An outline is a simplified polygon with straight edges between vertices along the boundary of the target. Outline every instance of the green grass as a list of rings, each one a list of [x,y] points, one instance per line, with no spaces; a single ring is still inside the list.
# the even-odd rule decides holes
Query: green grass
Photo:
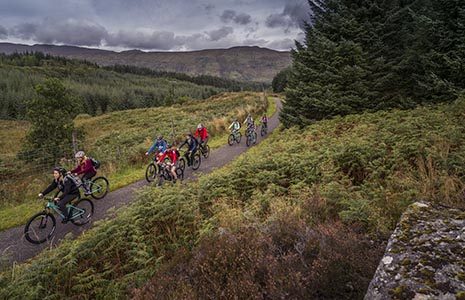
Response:
[[[171,124],[171,118],[175,121],[176,139],[180,140],[188,129],[193,130],[198,122],[204,122],[211,133],[210,145],[213,150],[227,143],[227,134],[225,130],[233,116],[246,117],[246,111],[251,111],[257,114],[263,110],[264,105],[260,94],[250,93],[227,93],[208,100],[198,102],[194,101],[183,104],[165,108],[139,109],[112,113],[96,117],[80,116],[75,121],[76,125],[87,133],[85,140],[81,141],[85,150],[104,163],[100,173],[109,179],[111,190],[115,190],[143,179],[145,175],[145,167],[149,160],[143,154],[151,145],[153,136],[161,132],[169,139],[169,129],[166,124]],[[50,176],[41,174],[28,174],[13,181],[0,183],[0,195],[4,194],[4,199],[0,206],[0,231],[24,224],[30,216],[42,209],[43,203],[35,199],[37,194],[49,183]],[[16,141],[24,138],[28,126],[27,122],[11,121],[0,121],[0,136],[5,137],[0,146],[0,157],[14,157],[21,144]],[[21,168],[16,168],[20,173],[25,171]],[[269,98],[267,103],[272,103]]]

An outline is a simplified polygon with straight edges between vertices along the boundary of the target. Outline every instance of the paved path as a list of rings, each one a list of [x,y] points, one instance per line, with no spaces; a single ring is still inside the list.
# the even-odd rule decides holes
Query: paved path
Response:
[[[16,262],[22,262],[35,256],[44,249],[56,247],[66,234],[71,234],[75,237],[89,229],[94,221],[109,217],[113,217],[114,213],[107,211],[111,208],[117,208],[122,206],[133,200],[135,195],[134,191],[148,184],[145,180],[142,180],[110,193],[103,200],[94,200],[95,209],[95,213],[91,222],[83,227],[78,227],[70,223],[66,224],[62,224],[58,218],[56,232],[54,239],[40,245],[35,245],[28,242],[23,236],[24,226],[16,227],[0,232],[0,265],[7,263],[11,265]],[[248,149],[245,144],[244,135],[241,143],[232,146],[226,145],[212,152],[208,159],[203,159],[200,169],[193,173],[189,168],[185,175],[185,179],[193,178],[198,173],[208,173],[215,169],[223,166],[230,162]],[[279,125],[279,114],[276,113],[269,121],[269,133]],[[282,106],[280,99],[274,99],[279,111]],[[262,140],[258,130],[258,143]]]

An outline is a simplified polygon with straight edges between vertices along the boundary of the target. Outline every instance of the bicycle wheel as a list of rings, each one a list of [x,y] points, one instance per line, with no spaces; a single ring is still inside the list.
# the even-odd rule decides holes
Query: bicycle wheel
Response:
[[[166,179],[164,174],[158,174],[157,177],[157,184],[158,186],[162,186],[164,182]]]
[[[158,166],[153,163],[151,163],[147,166],[146,171],[146,179],[149,183],[154,181],[158,172]]]
[[[55,231],[56,227],[56,222],[55,218],[52,214],[44,212],[40,212],[32,217],[25,226],[24,233],[26,240],[34,244],[39,244],[44,242],[52,237]]]
[[[177,177],[178,175],[178,180],[181,180],[181,182],[184,178],[184,169],[178,168],[176,170]]]
[[[92,198],[96,199],[100,199],[104,198],[107,194],[109,189],[109,184],[108,180],[104,177],[97,177],[90,182],[90,189]]]
[[[79,199],[74,205],[70,207],[71,211],[71,221],[74,225],[81,226],[87,224],[90,220],[94,212],[94,206],[92,201],[88,199]]]
[[[204,158],[208,158],[210,154],[210,149],[209,145],[206,145],[203,149],[202,153],[204,157]]]
[[[187,162],[185,161],[187,161],[186,157],[182,157],[179,159],[178,168],[179,169],[185,170],[184,169],[186,168]]]
[[[239,131],[235,139],[238,144],[240,144],[242,136],[240,132]]]
[[[230,134],[228,138],[228,143],[231,147],[232,146],[235,140],[235,136],[232,134]]]
[[[192,168],[193,170],[197,170],[200,166],[201,164],[201,157],[199,153],[196,153],[193,158],[192,163]]]
[[[258,137],[256,132],[254,132],[253,135],[253,144],[256,144],[257,142]]]
[[[261,132],[260,132],[262,137],[266,135],[267,131],[266,127],[262,126],[261,128]]]
[[[251,143],[251,140],[250,135],[247,135],[246,138],[246,146],[249,147]]]

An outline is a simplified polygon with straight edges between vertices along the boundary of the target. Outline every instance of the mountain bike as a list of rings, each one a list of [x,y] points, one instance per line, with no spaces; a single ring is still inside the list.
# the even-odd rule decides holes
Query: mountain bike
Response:
[[[101,199],[105,197],[109,191],[109,183],[108,179],[102,176],[101,176],[91,179],[85,180],[81,183],[84,185],[88,185],[90,193],[88,195],[95,199]]]
[[[156,179],[157,174],[160,172],[159,166],[158,162],[159,164],[158,158],[159,158],[161,153],[157,151],[154,155],[151,163],[147,166],[145,175],[147,182],[151,183],[152,182]],[[167,157],[166,160],[169,160]]]
[[[235,141],[238,145],[241,141],[241,138],[242,136],[239,130],[232,131],[228,138],[228,143],[231,147]]]
[[[160,163],[159,170],[160,170],[158,174],[156,175],[158,182],[158,186],[161,186],[164,182],[165,181],[174,181],[173,174],[172,176],[171,171],[170,168],[172,167],[165,162],[162,163]],[[176,171],[176,172],[178,179],[182,181],[184,178],[184,169],[177,166]]]
[[[63,220],[65,217],[52,197],[43,197],[48,201],[43,211],[30,218],[24,229],[25,239],[34,244],[40,244],[50,239],[54,235],[56,227],[56,220],[53,212],[57,213]],[[91,200],[79,197],[66,205],[67,208],[71,213],[70,221],[75,225],[82,226],[89,222],[94,212],[94,206]]]
[[[246,143],[247,147],[248,147],[253,144],[256,144],[257,140],[257,134],[254,129],[248,129],[246,135]]]
[[[201,156],[199,152],[197,152],[195,153],[193,158],[192,159],[192,163],[189,163],[190,159],[189,161],[190,152],[188,151],[187,151],[180,157],[179,162],[179,168],[182,168],[184,171],[186,167],[192,167],[193,170],[197,170],[200,167],[201,163]]]
[[[262,123],[261,128],[261,129],[260,133],[262,137],[266,135],[267,133],[268,128],[267,123]]]
[[[208,158],[210,154],[210,149],[209,145],[204,145],[204,143],[200,142],[198,144],[198,149],[203,156],[204,158]]]

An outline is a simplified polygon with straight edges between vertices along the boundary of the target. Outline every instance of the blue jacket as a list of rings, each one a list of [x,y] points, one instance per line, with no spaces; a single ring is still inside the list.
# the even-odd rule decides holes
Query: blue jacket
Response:
[[[154,143],[150,148],[148,151],[149,154],[157,150],[162,153],[166,151],[167,147],[167,143],[164,139],[160,140],[157,139]]]

